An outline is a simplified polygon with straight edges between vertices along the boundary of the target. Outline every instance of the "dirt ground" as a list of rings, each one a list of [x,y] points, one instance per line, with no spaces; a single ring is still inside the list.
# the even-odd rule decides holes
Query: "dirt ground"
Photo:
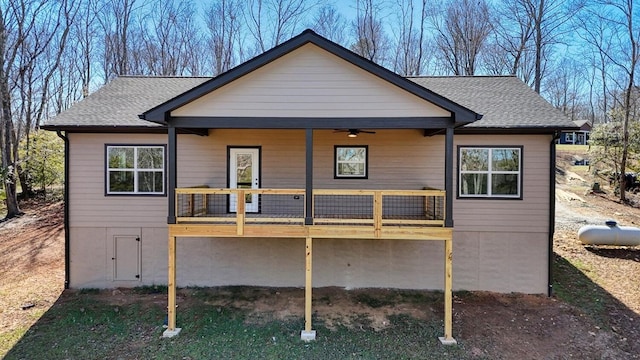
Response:
[[[49,204],[33,201],[21,204],[26,215],[0,224],[0,333],[16,333],[33,325],[57,300],[64,288],[64,249],[63,204],[59,202]],[[0,358],[11,345],[7,343],[0,343]],[[13,341],[11,336],[7,341]]]
[[[592,184],[588,169],[569,166],[572,154],[559,152],[560,159],[557,180],[555,253],[557,261],[563,264],[580,264],[583,273],[599,285],[607,297],[605,327],[582,309],[552,297],[533,295],[474,292],[454,295],[454,337],[474,356],[490,358],[521,359],[547,359],[566,358],[589,359],[640,359],[640,292],[638,285],[640,274],[640,248],[610,247],[593,248],[582,246],[577,239],[577,229],[586,224],[600,224],[606,219],[615,219],[622,225],[640,225],[640,209],[617,203],[607,186],[603,184],[606,194],[595,194],[588,191]],[[0,333],[11,333],[30,327],[59,297],[63,290],[64,274],[64,239],[62,221],[63,203],[43,204],[33,202],[22,205],[26,214],[20,218],[0,224]],[[314,310],[318,319],[329,328],[339,325],[360,326],[354,319],[365,317],[372,328],[381,329],[391,325],[389,315],[401,313],[421,319],[442,319],[441,302],[415,301],[415,297],[403,295],[394,290],[378,289],[345,290],[337,288],[314,289]],[[249,322],[259,322],[276,318],[303,317],[304,292],[299,289],[279,289],[243,288],[240,292],[221,289],[215,304],[222,306],[230,305],[250,311]],[[158,294],[136,295],[125,289],[102,292],[105,300],[125,304],[133,295],[155,303],[164,303],[167,299]],[[188,295],[193,289],[180,290],[177,302],[196,301],[197,297]],[[7,351],[13,344],[0,345],[0,350]],[[631,201],[640,201],[634,194]]]

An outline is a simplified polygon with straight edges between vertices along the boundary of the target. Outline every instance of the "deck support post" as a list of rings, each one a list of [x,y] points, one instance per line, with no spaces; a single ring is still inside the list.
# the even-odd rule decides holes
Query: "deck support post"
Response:
[[[374,191],[374,199],[373,214],[375,237],[379,239],[381,235],[382,223],[382,215],[383,217],[382,202],[383,197],[381,191]]]
[[[244,190],[239,190],[236,196],[237,203],[236,208],[236,217],[237,235],[240,236],[244,235],[245,215],[245,194]]]
[[[458,342],[452,337],[452,238],[450,237],[445,240],[445,259],[444,286],[444,336],[438,338],[443,345],[454,345]]]
[[[176,328],[176,236],[169,236],[168,249],[168,301],[167,324],[167,329],[163,332],[163,337],[168,338],[173,337],[179,334],[182,328]]]
[[[301,340],[308,341],[316,340],[316,331],[312,329],[312,243],[313,239],[310,237],[306,237],[305,258],[305,325],[305,329],[301,333]]]

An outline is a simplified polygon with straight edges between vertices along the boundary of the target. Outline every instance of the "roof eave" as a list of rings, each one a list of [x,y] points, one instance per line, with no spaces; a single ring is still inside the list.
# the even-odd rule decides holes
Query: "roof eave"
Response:
[[[166,127],[161,125],[145,126],[133,125],[129,126],[125,125],[65,125],[47,124],[40,126],[40,129],[51,131],[85,132],[123,133],[136,132],[161,133],[166,133]]]
[[[559,131],[575,129],[574,128],[562,126],[533,126],[511,127],[492,127],[488,126],[486,127],[474,126],[472,127],[460,127],[455,130],[456,134],[470,134],[468,135],[477,134],[551,134]]]

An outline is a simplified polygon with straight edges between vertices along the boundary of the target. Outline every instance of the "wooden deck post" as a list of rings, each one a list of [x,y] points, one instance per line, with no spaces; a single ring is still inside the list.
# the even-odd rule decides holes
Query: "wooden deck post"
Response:
[[[244,235],[245,212],[245,194],[244,190],[239,190],[237,193],[237,199],[236,214],[237,218],[236,222],[237,228],[237,235],[240,236]]]
[[[168,245],[168,302],[167,325],[167,330],[164,330],[163,337],[173,337],[179,334],[182,328],[176,328],[176,237],[170,235]]]
[[[312,240],[311,236],[306,238],[305,257],[305,325],[305,329],[301,333],[301,340],[308,341],[315,340],[316,336],[316,331],[312,329]]]
[[[439,338],[442,344],[447,345],[454,345],[458,342],[452,337],[452,238],[450,237],[445,240],[445,256],[444,295],[444,336]]]
[[[380,238],[381,234],[383,209],[382,211],[382,201],[383,197],[381,191],[374,191],[374,206],[373,210],[374,224],[374,232],[376,238]]]

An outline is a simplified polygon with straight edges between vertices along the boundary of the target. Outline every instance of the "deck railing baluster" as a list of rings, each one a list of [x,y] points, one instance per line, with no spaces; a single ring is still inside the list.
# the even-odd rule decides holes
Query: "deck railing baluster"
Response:
[[[385,227],[396,226],[445,226],[445,190],[360,190],[318,189],[313,192],[312,216],[314,220],[314,225],[326,225],[365,226],[372,227],[377,237]],[[245,225],[275,224],[303,224],[307,214],[304,199],[305,193],[304,189],[215,189],[204,187],[176,188],[176,205],[177,223],[229,224],[237,226],[237,235],[243,235]],[[256,194],[259,204],[257,209],[249,210],[245,201],[246,197],[256,198]],[[229,201],[235,201],[235,212]],[[201,200],[203,204],[195,204]]]

